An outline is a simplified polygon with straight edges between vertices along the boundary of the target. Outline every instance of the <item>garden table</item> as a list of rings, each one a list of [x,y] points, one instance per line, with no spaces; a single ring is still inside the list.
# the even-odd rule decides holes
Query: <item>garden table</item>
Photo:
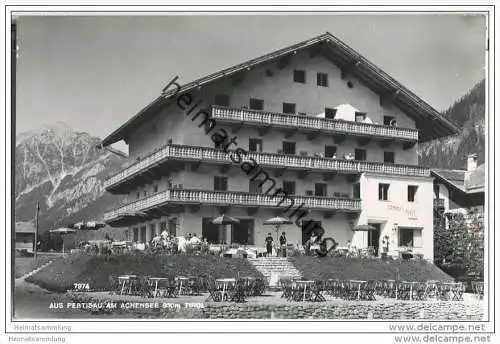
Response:
[[[121,283],[121,288],[120,295],[122,295],[124,290],[126,290],[126,286],[128,283],[129,291],[128,289],[128,294],[132,293],[131,292],[132,287],[133,283],[137,280],[137,276],[135,275],[121,275],[123,276],[119,276],[118,279]]]
[[[367,283],[367,281],[359,280],[349,280],[350,284],[356,288],[357,285],[357,300],[360,300],[361,292],[361,286],[366,283]]]
[[[168,280],[168,278],[154,277],[150,277],[149,280],[150,281],[153,283],[154,283],[155,287],[153,295],[153,297],[155,297],[157,296],[158,288],[158,284],[160,281],[164,281]]]
[[[179,276],[175,278],[175,279],[179,285],[179,295],[182,295],[182,292],[183,282],[187,282],[186,283],[190,280],[189,279],[188,277]]]
[[[307,290],[307,286],[310,285],[314,284],[314,281],[309,281],[311,280],[305,281],[306,280],[302,280],[298,281],[295,281],[296,285],[300,286],[301,290],[303,285],[303,296],[302,301],[305,301],[306,297]]]
[[[222,296],[221,301],[224,301],[224,296],[226,292],[228,285],[231,285],[236,283],[236,279],[234,278],[224,278],[222,279],[218,279],[215,281],[221,285],[222,285]]]

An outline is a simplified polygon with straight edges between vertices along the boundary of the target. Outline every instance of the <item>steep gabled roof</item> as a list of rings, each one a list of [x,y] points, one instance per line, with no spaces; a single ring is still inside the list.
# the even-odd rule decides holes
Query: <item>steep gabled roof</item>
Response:
[[[229,77],[239,73],[243,73],[262,64],[285,60],[300,51],[309,49],[324,56],[333,63],[341,68],[344,74],[349,74],[355,77],[368,87],[390,101],[402,111],[416,121],[416,126],[420,131],[419,135],[420,141],[426,141],[445,136],[456,134],[459,130],[436,110],[412,92],[339,39],[328,32],[310,39],[242,63],[215,73],[206,76],[181,86],[178,94],[186,93],[193,89],[206,85],[214,81]],[[166,99],[175,92],[171,90],[157,98],[124,124],[109,135],[102,141],[102,145],[106,146],[127,138],[129,134],[150,117],[155,115],[173,99]]]
[[[475,170],[468,172],[464,170],[432,169],[430,174],[442,182],[455,190],[462,192],[462,193],[471,194],[484,192],[485,180],[485,164],[483,164],[478,166]]]

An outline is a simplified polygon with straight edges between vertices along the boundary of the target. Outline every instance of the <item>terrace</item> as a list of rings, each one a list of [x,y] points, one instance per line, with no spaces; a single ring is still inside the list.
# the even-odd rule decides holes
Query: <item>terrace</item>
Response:
[[[276,153],[249,152],[245,159],[253,158],[261,167],[274,170],[275,175],[280,175],[285,169],[297,171],[299,178],[311,172],[323,173],[324,180],[332,179],[336,174],[358,174],[366,172],[421,177],[429,177],[430,169],[409,165],[327,158],[320,156],[289,155]],[[180,145],[166,145],[156,151],[119,172],[105,181],[104,185],[107,191],[117,193],[127,189],[129,185],[135,185],[150,182],[152,178],[163,175],[168,161],[191,162],[195,164],[206,163],[219,165],[224,169],[233,164],[230,153],[226,153],[222,150],[208,147],[200,147]]]

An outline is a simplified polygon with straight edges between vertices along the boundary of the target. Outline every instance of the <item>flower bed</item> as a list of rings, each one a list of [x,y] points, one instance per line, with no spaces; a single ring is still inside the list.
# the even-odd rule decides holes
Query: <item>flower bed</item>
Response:
[[[74,283],[88,283],[91,290],[108,290],[110,286],[108,278],[112,275],[118,276],[127,274],[146,275],[157,277],[163,277],[185,275],[197,276],[206,278],[210,277],[223,278],[252,275],[258,277],[263,277],[246,259],[230,258],[223,258],[210,255],[178,255],[144,254],[132,254],[114,255],[108,256],[72,255],[54,262],[46,268],[28,278],[29,281],[51,291],[62,292],[72,288]]]

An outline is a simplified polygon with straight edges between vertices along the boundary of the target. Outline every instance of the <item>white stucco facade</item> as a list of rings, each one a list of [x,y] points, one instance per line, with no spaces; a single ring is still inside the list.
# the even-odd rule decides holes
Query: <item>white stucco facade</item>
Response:
[[[381,252],[383,236],[390,237],[390,254],[399,251],[402,242],[411,243],[413,252],[423,254],[428,260],[433,258],[433,222],[432,218],[433,182],[431,178],[367,173],[341,173],[325,180],[323,173],[313,172],[299,178],[296,170],[288,168],[277,176],[269,169],[278,188],[286,182],[295,182],[295,195],[314,195],[318,197],[357,198],[355,189],[359,183],[360,210],[357,214],[341,211],[312,210],[307,218],[320,221],[327,237],[331,237],[344,246],[350,241],[359,249],[376,244]],[[338,109],[338,119],[354,122],[356,111],[367,114],[364,123],[383,125],[385,115],[393,118],[399,127],[416,129],[415,121],[390,103],[381,104],[380,96],[351,76],[341,78],[341,69],[320,55],[313,57],[305,51],[294,56],[286,67],[278,67],[275,62],[252,69],[241,79],[227,78],[205,85],[190,93],[192,104],[200,103],[195,112],[205,108],[208,113],[217,94],[229,97],[229,107],[240,108],[249,106],[250,99],[263,100],[263,111],[283,113],[283,103],[295,104],[295,113],[303,113],[307,116],[316,116],[325,112],[325,108]],[[243,126],[235,133],[227,123],[221,122],[216,125],[237,138],[237,147],[249,150],[250,139],[260,140],[263,153],[282,154],[283,142],[295,142],[296,155],[310,156],[325,154],[326,146],[334,146],[338,157],[354,153],[357,148],[366,151],[364,160],[384,164],[384,153],[394,153],[394,164],[417,166],[417,145],[404,148],[402,142],[397,140],[384,145],[375,140],[361,143],[356,136],[347,135],[344,141],[337,142],[329,135],[322,133],[312,138],[299,129],[292,134],[277,129],[262,134],[256,126]],[[206,135],[198,125],[200,121],[192,121],[186,110],[174,102],[128,136],[129,152],[131,161],[141,160],[168,143],[199,147],[215,147],[211,135]],[[165,190],[173,185],[192,190],[214,190],[214,177],[227,178],[227,192],[250,193],[249,178],[237,165],[223,171],[209,162],[203,160],[200,167],[195,169],[186,164],[147,183],[128,187],[125,203],[133,202]],[[161,216],[129,225],[129,233],[138,232],[135,239],[148,241],[163,227],[174,226],[176,235],[195,233],[200,237],[204,236],[203,221],[220,215],[220,207],[202,205],[196,210],[185,208],[169,214],[167,209]],[[275,235],[273,228],[262,225],[265,220],[276,215],[276,210],[260,207],[250,212],[246,207],[228,205],[227,215],[253,222],[246,244],[263,246],[266,233],[271,232]],[[294,225],[284,227],[290,244],[303,244],[302,227]],[[379,227],[376,239],[364,231],[353,231],[354,226],[371,223]],[[317,72],[328,74],[328,87],[317,86]],[[305,70],[305,83],[294,82],[294,70]],[[389,184],[387,201],[379,199],[380,184]],[[316,184],[325,184],[325,195],[316,195]],[[415,199],[409,202],[408,186],[416,187]],[[177,82],[182,85],[185,81],[180,76]]]

